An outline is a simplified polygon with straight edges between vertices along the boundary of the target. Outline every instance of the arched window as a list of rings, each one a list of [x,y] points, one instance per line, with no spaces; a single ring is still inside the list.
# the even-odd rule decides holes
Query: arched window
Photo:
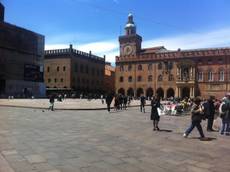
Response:
[[[51,81],[50,77],[48,80],[48,83],[52,82]]]
[[[173,69],[173,62],[169,62],[168,65],[168,69],[171,70]]]
[[[169,81],[173,81],[174,79],[173,75],[171,73],[169,76]]]
[[[50,72],[50,67],[47,67],[47,72]]]
[[[149,75],[148,77],[148,81],[151,82],[153,78],[152,75]]]
[[[128,82],[132,82],[132,76],[129,76],[128,78]]]
[[[221,69],[219,71],[219,81],[224,81],[224,71],[225,70]]]
[[[142,70],[142,65],[138,65],[138,69],[139,71]]]
[[[124,80],[124,79],[122,75],[119,79],[120,82],[123,82]]]
[[[158,77],[158,81],[162,81],[163,79],[162,75],[159,75]]]
[[[148,71],[152,71],[152,64],[149,64],[148,67]]]
[[[158,65],[158,69],[162,69],[162,64],[161,61]]]
[[[57,70],[58,72],[60,69],[58,65]]]
[[[63,82],[64,81],[62,77],[60,81]]]
[[[128,71],[131,71],[132,69],[132,65],[130,65],[132,64],[128,65]]]
[[[57,82],[57,78],[55,78],[54,80],[55,84]]]
[[[140,82],[142,81],[142,76],[138,76],[137,81]]]
[[[63,71],[67,70],[66,69],[65,65],[63,68]]]
[[[213,81],[213,73],[210,69],[208,72],[208,81]]]
[[[198,73],[198,81],[203,81],[203,73],[204,72],[200,71]]]

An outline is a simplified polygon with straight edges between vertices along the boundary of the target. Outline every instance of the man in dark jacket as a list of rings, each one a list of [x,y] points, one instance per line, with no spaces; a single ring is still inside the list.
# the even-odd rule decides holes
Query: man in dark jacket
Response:
[[[194,100],[194,105],[192,106],[191,113],[191,124],[189,128],[187,129],[183,135],[185,138],[191,133],[195,126],[197,128],[200,134],[202,140],[203,139],[205,138],[202,128],[201,123],[203,114],[203,110],[201,104],[200,106],[201,99],[198,97],[197,96]]]
[[[213,102],[214,98],[214,96],[210,96],[208,100],[203,104],[204,108],[204,113],[207,119],[208,119],[207,126],[207,131],[211,132],[212,131],[216,131],[212,129],[213,125],[213,124],[215,112],[214,100]]]
[[[140,98],[140,110],[142,113],[142,110],[145,114],[145,107],[146,99],[144,95],[143,94]]]
[[[113,98],[113,95],[112,94],[108,94],[106,98],[107,109],[109,113],[110,111],[110,106],[112,102]]]

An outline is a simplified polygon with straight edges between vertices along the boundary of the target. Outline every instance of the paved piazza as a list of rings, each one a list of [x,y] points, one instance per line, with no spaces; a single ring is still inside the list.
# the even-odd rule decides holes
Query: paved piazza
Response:
[[[186,139],[182,137],[182,133],[189,123],[189,116],[183,117],[179,117],[165,116],[161,118],[160,127],[163,130],[159,132],[152,131],[152,124],[149,119],[150,107],[147,108],[147,113],[140,113],[137,108],[130,108],[129,110],[109,113],[104,110],[92,111],[50,111],[38,109],[28,109],[20,108],[0,107],[0,172],[162,172],[166,171],[171,172],[230,172],[230,137],[226,136],[220,136],[217,132],[211,133],[204,132],[211,139],[208,141],[199,141],[196,129],[192,133],[190,138]]]

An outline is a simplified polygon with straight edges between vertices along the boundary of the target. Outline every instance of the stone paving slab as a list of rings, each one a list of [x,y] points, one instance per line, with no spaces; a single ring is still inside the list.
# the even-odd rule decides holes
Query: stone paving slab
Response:
[[[56,111],[52,112],[47,110],[18,108],[0,107],[0,151],[1,159],[16,172],[98,172],[150,172],[154,171],[161,172],[186,172],[190,171],[215,172],[230,172],[230,166],[229,162],[230,156],[230,137],[226,136],[222,136],[217,132],[208,132],[204,131],[206,136],[211,139],[207,141],[201,141],[198,139],[199,135],[196,128],[187,139],[182,137],[184,130],[189,126],[190,120],[189,116],[178,117],[174,116],[161,116],[160,124],[161,132],[152,131],[152,121],[150,121],[150,108],[146,107],[146,113],[141,113],[138,108],[130,108],[125,111],[113,111],[109,114],[106,110],[98,111]],[[205,130],[206,121],[203,121],[202,125]]]

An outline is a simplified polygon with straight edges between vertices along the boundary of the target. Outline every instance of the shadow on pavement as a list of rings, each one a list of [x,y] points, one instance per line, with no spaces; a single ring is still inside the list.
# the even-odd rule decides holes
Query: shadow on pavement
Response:
[[[197,137],[192,137],[188,139],[199,139],[201,141],[212,141],[217,139],[218,138],[208,137],[203,138]]]
[[[161,132],[172,132],[172,130],[162,129],[158,130]]]

